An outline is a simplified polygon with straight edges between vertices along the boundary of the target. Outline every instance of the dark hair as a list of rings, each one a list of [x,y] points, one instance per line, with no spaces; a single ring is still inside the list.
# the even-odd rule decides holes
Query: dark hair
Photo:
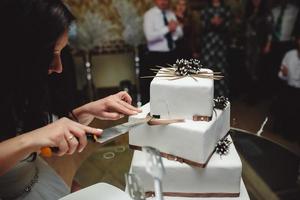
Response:
[[[258,15],[261,16],[262,16],[268,13],[268,4],[267,0],[261,0],[258,10]],[[248,19],[253,13],[255,8],[253,4],[252,0],[248,0],[246,4],[245,11],[245,18]]]
[[[71,13],[61,0],[1,0],[0,5],[0,23],[2,27],[0,34],[0,56],[1,66],[0,85],[1,91],[5,96],[0,100],[1,110],[4,106],[8,116],[13,112],[19,118],[25,107],[28,111],[28,116],[20,118],[30,118],[27,129],[34,129],[40,125],[32,125],[38,117],[45,109],[47,81],[48,75],[48,70],[53,58],[54,47],[58,39],[68,28],[74,18]]]

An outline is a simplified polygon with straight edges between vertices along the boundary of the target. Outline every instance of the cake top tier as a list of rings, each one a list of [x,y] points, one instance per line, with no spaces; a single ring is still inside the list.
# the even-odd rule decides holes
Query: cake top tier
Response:
[[[199,60],[192,59],[188,60],[183,59],[175,61],[176,63],[167,67],[159,67],[156,69],[151,69],[157,73],[150,85],[150,106],[151,108],[150,115],[161,118],[172,118],[197,119],[208,121],[211,119],[213,108],[214,84],[214,80],[220,80],[222,77],[219,73],[203,67]]]

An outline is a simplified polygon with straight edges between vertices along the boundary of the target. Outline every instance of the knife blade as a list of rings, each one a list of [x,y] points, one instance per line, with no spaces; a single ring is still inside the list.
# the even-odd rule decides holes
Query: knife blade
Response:
[[[131,122],[127,122],[110,128],[104,129],[101,135],[99,136],[91,134],[87,134],[87,136],[88,138],[94,140],[92,141],[98,142],[102,144],[106,143],[116,138],[117,137],[126,133],[132,128],[141,124],[148,123],[148,125],[165,125],[173,123],[184,122],[184,119],[156,119],[152,117],[149,115],[148,114],[146,118],[139,119]]]
[[[120,136],[126,133],[132,128],[139,125],[146,123],[148,123],[150,126],[155,125],[164,125],[181,122],[183,122],[186,120],[179,118],[181,119],[156,119],[149,115],[147,115],[147,117],[133,121],[121,124],[108,128],[104,129],[101,135],[98,136],[90,133],[87,133],[87,139],[93,141],[93,142],[97,142],[101,144],[104,144],[111,141]],[[59,147],[43,147],[41,150],[41,155],[45,157],[50,157],[52,156],[52,152],[55,152],[54,153],[59,151]]]
[[[103,144],[108,142],[126,133],[132,128],[141,124],[143,124],[148,122],[153,118],[149,116],[148,116],[145,118],[139,119],[135,121],[123,123],[123,124],[118,125],[108,128],[104,129],[101,135],[98,136],[93,134],[87,134],[87,136],[90,140],[91,139],[96,142]]]

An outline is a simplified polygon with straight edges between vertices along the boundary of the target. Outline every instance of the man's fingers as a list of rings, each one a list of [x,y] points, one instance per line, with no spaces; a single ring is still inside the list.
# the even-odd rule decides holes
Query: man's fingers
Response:
[[[126,92],[124,91],[122,91],[118,93],[117,94],[121,100],[122,100],[130,104],[132,103],[132,99],[130,95]]]
[[[110,108],[112,108],[110,110],[120,113],[127,115],[130,115],[137,114],[137,111],[133,111],[130,109],[129,109],[118,102],[112,102],[114,103],[110,104]]]
[[[102,118],[106,119],[107,120],[117,120],[123,117],[124,117],[124,115],[117,112],[103,112],[102,114]]]
[[[120,103],[122,107],[123,106],[128,109],[132,111],[132,114],[138,114],[136,113],[141,112],[141,109],[135,107],[130,104],[129,104],[124,101],[118,101],[119,105]]]

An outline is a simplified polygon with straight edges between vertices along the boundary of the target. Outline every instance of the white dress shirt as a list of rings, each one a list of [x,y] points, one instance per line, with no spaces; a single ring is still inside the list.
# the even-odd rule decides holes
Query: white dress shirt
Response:
[[[144,33],[146,37],[149,51],[165,52],[169,52],[170,50],[169,49],[167,40],[165,36],[169,31],[169,30],[168,26],[164,23],[162,11],[157,7],[155,6],[146,12],[144,16]],[[175,41],[179,38],[183,36],[183,31],[181,26],[177,26],[176,30],[172,34],[173,41]],[[171,10],[167,10],[165,11],[168,22],[172,20],[178,21],[177,20],[175,15]],[[175,47],[175,42],[173,46]]]
[[[287,4],[286,8],[285,8],[282,20],[281,29],[281,34],[279,40],[282,41],[287,41],[291,40],[292,36],[292,32],[296,21],[297,15],[299,11],[299,8],[291,4]],[[279,6],[278,6],[274,8],[273,7],[272,12],[272,13],[275,25],[280,14],[281,7]]]
[[[292,50],[286,53],[282,62],[282,67],[286,67],[288,72],[287,75],[288,76],[283,76],[282,71],[279,72],[279,78],[280,78],[287,81],[287,84],[292,87],[299,88],[300,88],[300,59],[297,50]]]

